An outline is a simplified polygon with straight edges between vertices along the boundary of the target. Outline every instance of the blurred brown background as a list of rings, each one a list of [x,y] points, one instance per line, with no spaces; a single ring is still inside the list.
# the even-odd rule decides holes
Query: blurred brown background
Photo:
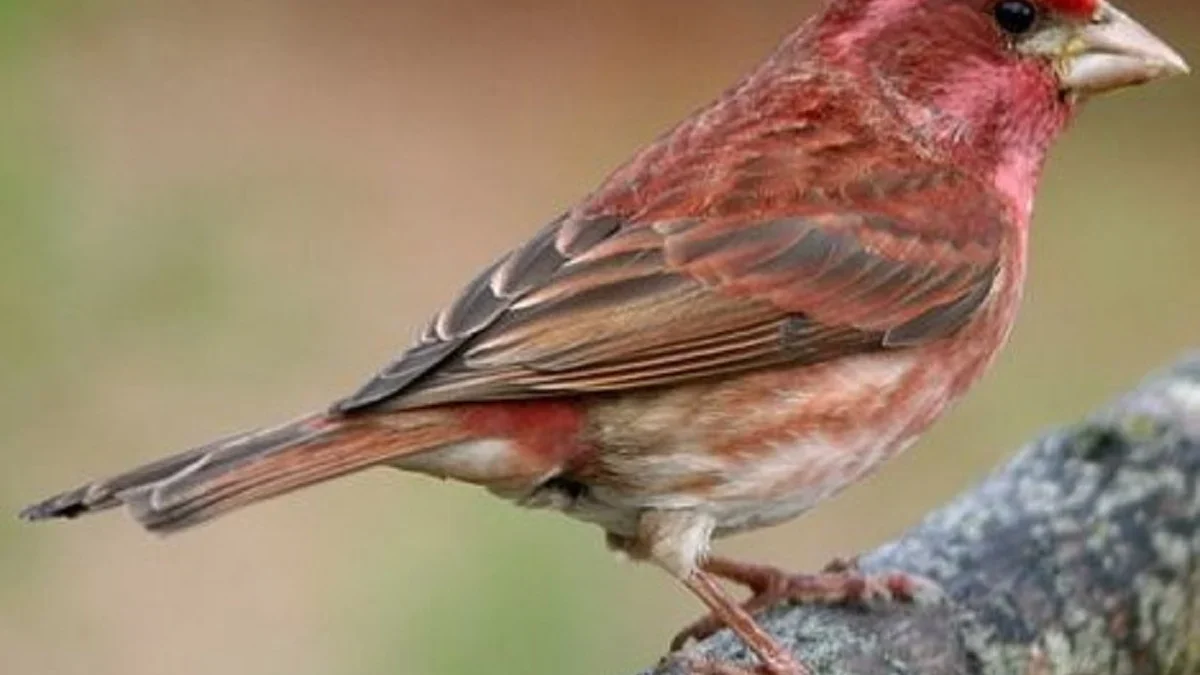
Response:
[[[0,513],[0,672],[13,675],[322,674],[621,673],[654,661],[671,633],[700,608],[656,571],[617,564],[603,549],[599,532],[557,516],[522,513],[474,490],[379,470],[253,509],[186,536],[157,541],[116,515],[69,526],[29,527],[6,515],[45,493],[236,429],[282,419],[344,395],[406,342],[412,330],[480,266],[555,215],[637,147],[729,84],[813,8],[799,0],[345,0],[334,4],[315,0],[0,0]],[[1191,77],[1096,102],[1054,155],[1040,201],[1028,302],[1011,347],[986,383],[910,455],[800,522],[721,544],[721,550],[805,568],[882,542],[978,478],[1037,430],[1075,418],[1200,339],[1200,192],[1200,79]],[[1200,62],[1200,12],[1190,3],[1142,0],[1126,7]]]

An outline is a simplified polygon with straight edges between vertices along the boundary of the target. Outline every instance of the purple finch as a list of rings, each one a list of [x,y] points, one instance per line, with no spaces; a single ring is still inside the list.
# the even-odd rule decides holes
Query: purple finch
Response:
[[[1022,292],[1032,203],[1046,152],[1084,100],[1098,93],[1187,71],[1180,56],[1124,14],[1100,0],[834,0],[725,94],[638,153],[581,202],[483,272],[428,326],[420,340],[355,393],[325,412],[214,442],[49,499],[24,511],[28,519],[71,517],[123,504],[151,531],[173,532],[245,505],[348,473],[380,465],[478,484],[522,506],[551,508],[602,527],[611,546],[662,567],[699,596],[717,620],[735,630],[773,675],[808,672],[755,623],[750,611],[780,597],[842,599],[873,585],[904,596],[913,589],[903,576],[868,579],[846,570],[798,577],[709,556],[710,539],[791,519],[864,476],[911,443],[985,372],[1010,331]],[[764,591],[742,607],[716,582],[718,576]]]

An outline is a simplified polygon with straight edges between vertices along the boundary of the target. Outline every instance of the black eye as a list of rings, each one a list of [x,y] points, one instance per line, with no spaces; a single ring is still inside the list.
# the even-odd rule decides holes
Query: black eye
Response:
[[[1033,28],[1037,20],[1037,10],[1033,3],[1027,0],[1002,0],[995,5],[993,11],[995,19],[1002,30],[1013,35],[1020,35],[1026,33]]]

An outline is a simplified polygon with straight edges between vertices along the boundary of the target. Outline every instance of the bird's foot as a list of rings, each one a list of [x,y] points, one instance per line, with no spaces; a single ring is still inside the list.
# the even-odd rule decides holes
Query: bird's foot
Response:
[[[751,616],[778,604],[867,605],[898,603],[933,604],[941,600],[944,594],[937,584],[925,578],[901,572],[865,574],[858,568],[856,560],[835,560],[821,572],[813,574],[792,574],[771,566],[750,564],[714,557],[703,563],[703,569],[709,573],[748,588],[752,595],[741,607]],[[702,640],[725,627],[716,616],[708,615],[688,626],[675,636],[671,644],[672,650],[678,650],[691,640]]]

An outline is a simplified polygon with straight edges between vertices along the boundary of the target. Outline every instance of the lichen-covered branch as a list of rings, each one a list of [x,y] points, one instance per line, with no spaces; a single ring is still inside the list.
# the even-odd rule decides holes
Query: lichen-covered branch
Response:
[[[844,607],[780,607],[762,616],[763,624],[820,675],[1135,675],[1200,673],[1200,574],[1196,571],[1200,539],[1200,353],[1158,375],[1082,424],[1049,434],[1021,452],[1010,464],[896,541],[862,557],[861,566],[868,571],[901,570],[931,578],[946,590],[946,602],[926,606]],[[736,638],[725,631],[694,647],[701,653],[725,661],[752,662]],[[667,663],[656,673],[682,675],[687,668]]]

